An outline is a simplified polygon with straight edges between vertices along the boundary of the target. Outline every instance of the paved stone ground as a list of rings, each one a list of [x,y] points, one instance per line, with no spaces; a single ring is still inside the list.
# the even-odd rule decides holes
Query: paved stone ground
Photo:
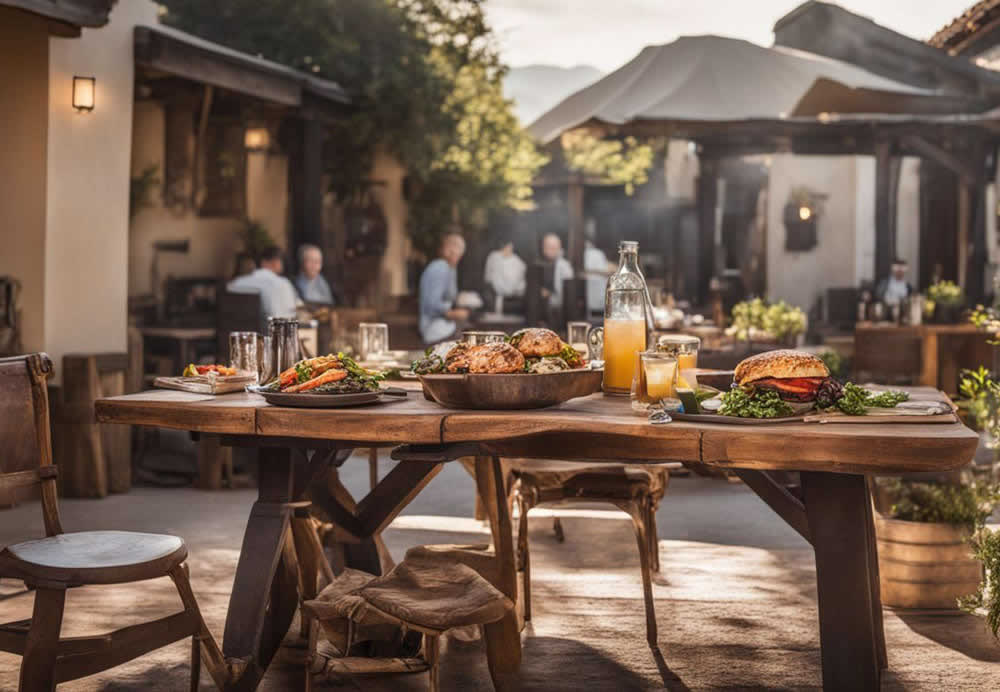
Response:
[[[654,657],[645,643],[642,595],[634,539],[626,515],[598,509],[562,513],[567,542],[557,543],[542,509],[531,515],[534,621],[524,630],[523,690],[587,690],[816,689],[820,683],[813,559],[807,544],[742,485],[690,477],[674,480],[658,515],[663,569],[654,586],[662,656]],[[244,523],[255,493],[250,490],[207,492],[188,489],[135,488],[131,493],[98,501],[63,500],[63,523],[71,529],[112,528],[178,533],[188,541],[193,585],[213,633],[220,639]],[[1000,646],[989,637],[982,622],[972,617],[885,613],[890,665],[883,688],[895,690],[1000,690]],[[424,543],[482,542],[488,532],[473,519],[473,483],[458,464],[450,464],[385,532],[387,544],[398,559],[409,546]],[[64,634],[80,634],[114,628],[171,612],[177,600],[168,579],[136,585],[77,589],[69,593]],[[61,686],[59,690],[187,690],[188,642],[180,642],[101,675]],[[447,690],[491,690],[484,656],[478,644],[446,641],[442,664],[442,687]],[[42,533],[38,507],[26,506],[0,513],[0,544]],[[0,615],[5,621],[30,616],[31,598],[15,582],[0,583]],[[425,675],[342,684],[340,690],[426,690]],[[301,671],[275,664],[264,681],[263,690],[301,690]],[[358,458],[345,465],[342,477],[357,496],[367,487],[367,464]],[[16,690],[18,658],[0,653],[0,690]],[[204,675],[201,689],[213,689]]]

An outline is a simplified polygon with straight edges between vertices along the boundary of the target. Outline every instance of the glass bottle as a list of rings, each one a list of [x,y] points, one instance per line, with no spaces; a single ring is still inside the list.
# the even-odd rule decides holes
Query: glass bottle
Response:
[[[603,351],[604,365],[603,390],[606,394],[619,395],[629,395],[639,353],[646,350],[648,344],[652,344],[653,324],[652,310],[647,286],[638,262],[638,243],[634,241],[622,241],[619,246],[619,267],[607,282],[603,336]]]

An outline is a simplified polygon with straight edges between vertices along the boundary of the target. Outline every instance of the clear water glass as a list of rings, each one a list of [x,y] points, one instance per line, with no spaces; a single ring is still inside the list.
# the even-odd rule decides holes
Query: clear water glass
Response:
[[[363,323],[359,323],[359,354],[362,361],[378,358],[384,355],[389,349],[389,332],[388,325],[384,323]]]
[[[259,377],[258,343],[259,335],[255,332],[233,332],[229,334],[230,354],[230,366],[236,370],[238,375],[251,375],[255,378]]]
[[[577,321],[567,323],[567,341],[571,347],[575,349],[583,358],[588,358],[589,354],[588,340],[588,336],[591,326],[589,322]]]
[[[496,331],[480,331],[468,330],[462,332],[462,341],[471,345],[480,345],[490,343],[504,342],[507,336],[504,332]]]

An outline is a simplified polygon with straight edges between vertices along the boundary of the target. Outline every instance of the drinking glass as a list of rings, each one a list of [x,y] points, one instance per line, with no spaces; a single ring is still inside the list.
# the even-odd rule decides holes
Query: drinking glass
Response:
[[[567,325],[567,340],[570,346],[574,348],[583,358],[588,358],[589,353],[588,340],[588,335],[591,325],[587,322],[579,321],[581,322],[569,322]]]
[[[697,389],[696,373],[698,354],[701,343],[699,338],[693,336],[681,334],[662,334],[657,340],[657,351],[677,358],[678,364],[678,387],[685,389]]]
[[[258,382],[262,384],[266,383],[275,377],[273,356],[272,345],[272,338],[268,335],[260,335],[258,338]]]
[[[232,332],[229,337],[230,351],[230,367],[235,368],[238,375],[252,375],[255,379],[259,377],[258,342],[258,334],[254,332]]]
[[[474,345],[478,345],[497,342],[501,342],[505,341],[507,335],[503,332],[499,331],[480,331],[468,330],[462,332],[462,341]]]
[[[359,323],[359,354],[362,361],[380,357],[389,350],[389,332],[388,325],[384,323]]]
[[[630,397],[633,410],[644,412],[661,406],[671,409],[679,405],[679,401],[676,397],[676,386],[678,362],[676,357],[655,351],[644,351],[639,353],[631,386]]]

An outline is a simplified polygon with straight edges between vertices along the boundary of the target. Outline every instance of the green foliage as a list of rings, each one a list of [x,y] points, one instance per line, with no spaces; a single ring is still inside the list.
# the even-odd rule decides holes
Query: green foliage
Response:
[[[130,217],[134,217],[143,209],[152,206],[150,195],[155,186],[161,183],[158,173],[159,168],[157,164],[152,164],[141,171],[139,175],[130,178],[130,198],[129,211]]]
[[[973,418],[980,429],[989,433],[994,440],[1000,438],[1000,385],[993,378],[992,374],[985,367],[981,366],[976,370],[962,370],[959,391],[962,398],[958,401],[958,406],[968,412],[969,416]]]
[[[967,612],[985,616],[987,625],[995,638],[1000,638],[1000,531],[992,531],[984,527],[977,530],[970,540],[974,557],[983,563],[984,571],[984,578],[975,593],[959,599],[959,606]]]
[[[641,143],[634,137],[629,136],[622,139],[601,139],[583,131],[577,131],[564,134],[561,142],[564,157],[569,169],[589,176],[596,177],[609,184],[624,186],[627,195],[632,195],[636,186],[648,182],[648,172],[654,161],[654,147],[647,143]]]
[[[872,392],[852,383],[848,383],[844,386],[843,395],[836,403],[836,408],[848,415],[865,415],[869,408],[892,408],[909,399],[909,395],[905,392],[895,391],[889,391],[878,393]]]
[[[928,287],[928,299],[935,304],[948,305],[959,305],[964,303],[964,295],[961,288],[951,281],[940,281]]]
[[[806,328],[806,315],[801,309],[781,301],[770,305],[760,298],[734,304],[731,316],[732,322],[726,333],[742,341],[770,337],[782,342],[790,340],[804,332]]]
[[[745,390],[741,388],[733,388],[722,395],[722,405],[718,411],[722,415],[749,418],[773,418],[792,415],[793,411],[790,406],[781,399],[777,392],[770,390]]]
[[[1000,485],[981,481],[967,484],[943,484],[894,480],[886,486],[894,501],[889,514],[894,518],[907,521],[933,523],[943,523],[975,529],[982,526],[1000,500]]]
[[[484,223],[488,209],[529,204],[531,178],[546,160],[521,128],[500,88],[504,71],[494,37],[486,22],[482,0],[287,0],[281,3],[255,0],[164,0],[166,23],[242,51],[270,59],[339,83],[352,98],[353,111],[333,123],[324,146],[332,192],[344,201],[364,190],[376,153],[383,150],[397,158],[407,170],[410,184],[409,225],[416,248],[432,255],[442,232],[456,220],[470,231]]]
[[[240,235],[245,251],[254,258],[255,261],[259,261],[261,253],[265,250],[276,246],[276,242],[266,227],[258,221],[252,220],[248,220],[240,231]]]

